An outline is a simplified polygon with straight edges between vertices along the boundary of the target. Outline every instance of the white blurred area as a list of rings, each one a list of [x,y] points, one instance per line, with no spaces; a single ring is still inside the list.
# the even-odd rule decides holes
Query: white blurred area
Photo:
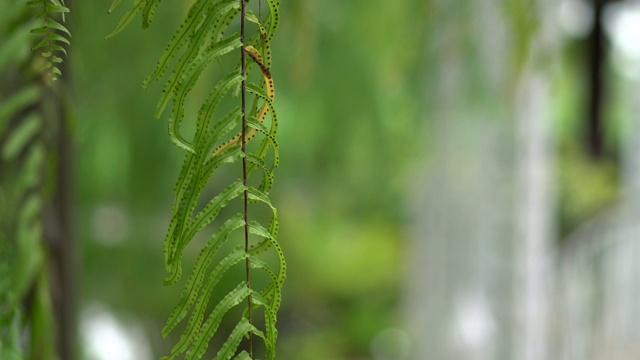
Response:
[[[609,5],[605,14],[604,23],[609,38],[611,39],[613,52],[612,57],[614,68],[617,72],[626,78],[636,80],[640,79],[640,40],[640,1],[627,1]]]
[[[103,203],[97,205],[93,210],[91,216],[91,230],[92,238],[99,244],[105,247],[112,247],[120,245],[125,241],[130,232],[130,217],[126,210],[121,204],[113,203]]]
[[[557,9],[556,13],[558,28],[565,35],[570,37],[585,38],[587,35],[593,25],[593,11],[587,0],[559,0],[557,3]]]
[[[152,360],[150,346],[143,330],[139,324],[137,324],[135,319],[129,318],[124,321],[120,319],[103,306],[98,304],[92,304],[85,309],[81,314],[80,325],[83,354],[83,359],[88,360]]]
[[[437,89],[429,115],[431,123],[424,174],[411,190],[412,214],[405,313],[412,343],[411,360],[640,360],[640,1],[622,0],[609,5],[605,14],[605,28],[611,43],[611,66],[629,89],[622,96],[625,138],[622,165],[622,195],[614,206],[592,219],[563,240],[557,232],[558,156],[554,136],[553,87],[561,38],[585,39],[593,23],[593,9],[587,0],[535,0],[539,25],[533,37],[531,53],[519,71],[504,62],[512,43],[510,25],[499,12],[500,0],[483,0],[468,6],[470,34],[452,35],[446,31],[458,31],[454,25],[443,33],[442,49],[433,50],[440,68],[432,75]],[[468,76],[464,70],[482,64],[485,95],[474,107],[465,96]],[[480,47],[473,59],[464,53],[465,35]],[[440,0],[437,7],[455,6],[455,1]]]

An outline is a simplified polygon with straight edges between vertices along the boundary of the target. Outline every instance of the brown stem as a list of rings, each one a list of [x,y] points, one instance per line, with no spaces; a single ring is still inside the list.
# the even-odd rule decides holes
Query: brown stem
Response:
[[[243,184],[245,188],[243,200],[244,204],[244,248],[246,255],[245,261],[246,283],[247,288],[251,288],[250,279],[250,264],[248,252],[249,252],[249,231],[248,208],[247,173],[246,144],[247,121],[246,104],[246,61],[244,48],[245,38],[245,23],[246,9],[244,0],[240,0],[241,5],[240,32],[240,38],[243,45],[241,51],[241,74],[243,78],[241,85],[241,108],[242,114],[241,145],[241,149],[244,155],[242,159]],[[252,297],[250,293],[247,299],[248,305],[248,321],[252,325],[252,317],[251,313],[252,305]],[[249,332],[249,354],[253,360],[253,333]]]
[[[589,69],[590,73],[589,84],[590,89],[588,106],[587,133],[587,147],[589,155],[593,158],[598,158],[602,156],[604,151],[604,139],[603,113],[605,83],[603,71],[605,67],[606,51],[603,20],[606,1],[602,0],[593,0],[594,12],[594,25],[589,38]]]
[[[71,72],[69,71],[68,60],[58,66],[64,75],[65,79],[60,81],[59,92],[48,90],[43,103],[45,116],[51,116],[50,123],[57,127],[56,131],[55,150],[57,159],[55,173],[55,185],[49,213],[44,223],[44,236],[50,247],[49,270],[51,274],[51,289],[56,327],[58,352],[61,359],[70,360],[76,359],[77,321],[77,296],[76,292],[77,278],[77,250],[72,229],[72,211],[74,199],[74,187],[73,174],[74,156],[73,141],[68,119],[69,114],[64,104],[63,94],[69,90]],[[66,6],[71,7],[72,0],[65,0]],[[50,79],[55,75],[51,72]]]

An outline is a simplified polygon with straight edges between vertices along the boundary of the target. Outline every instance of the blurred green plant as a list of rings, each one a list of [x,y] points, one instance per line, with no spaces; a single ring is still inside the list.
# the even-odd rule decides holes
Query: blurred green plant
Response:
[[[43,236],[41,215],[44,201],[43,181],[43,169],[45,162],[45,145],[43,140],[44,122],[39,106],[42,96],[42,84],[29,77],[25,79],[18,74],[24,72],[29,73],[33,60],[29,50],[32,38],[29,32],[35,24],[23,2],[0,0],[0,83],[5,84],[0,91],[0,359],[56,359],[52,327],[52,314],[45,260],[46,254],[42,241]],[[30,334],[30,340],[26,343],[22,340],[26,333]]]
[[[618,165],[611,159],[603,159],[595,160],[584,154],[576,142],[565,145],[559,160],[560,174],[559,188],[560,206],[560,229],[563,234],[568,234],[582,224],[608,208],[613,206],[619,198],[620,184]]]

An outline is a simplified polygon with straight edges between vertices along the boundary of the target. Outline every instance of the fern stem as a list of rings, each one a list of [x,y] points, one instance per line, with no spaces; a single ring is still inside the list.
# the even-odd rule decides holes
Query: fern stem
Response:
[[[245,40],[245,21],[246,11],[245,0],[240,0],[241,6],[240,27],[240,39],[243,45],[240,50],[241,56],[241,74],[243,78],[241,84],[241,112],[242,110],[241,149],[243,154],[242,163],[244,194],[243,200],[244,204],[244,249],[246,254],[245,261],[246,283],[247,288],[251,288],[250,275],[249,242],[248,198],[247,181],[247,167],[246,144],[247,117],[246,108],[246,60],[244,48]],[[252,297],[250,293],[247,298],[248,308],[248,313],[247,317],[250,324],[253,325],[251,312],[252,306]],[[249,355],[253,360],[253,333],[249,331]]]

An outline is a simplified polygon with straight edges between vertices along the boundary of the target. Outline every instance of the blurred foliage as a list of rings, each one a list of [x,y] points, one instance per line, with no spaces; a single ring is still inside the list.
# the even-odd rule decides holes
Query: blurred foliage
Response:
[[[424,151],[426,138],[419,136],[429,130],[429,107],[441,100],[433,85],[446,62],[462,61],[467,72],[462,89],[469,108],[501,105],[487,102],[492,77],[478,65],[483,52],[474,41],[473,8],[467,1],[322,1],[303,0],[282,3],[282,24],[274,45],[274,77],[278,90],[276,105],[280,111],[281,166],[272,197],[282,216],[281,240],[289,261],[290,273],[284,292],[279,359],[369,359],[371,338],[401,321],[392,310],[398,306],[403,275],[402,258],[406,208],[403,200],[412,181],[411,170]],[[118,19],[104,17],[105,5],[82,1],[75,8],[73,63],[78,114],[77,137],[82,152],[78,158],[79,193],[78,230],[83,240],[83,300],[107,304],[115,313],[134,314],[145,324],[156,355],[168,350],[159,336],[162,320],[179,294],[162,286],[162,239],[169,215],[173,177],[180,164],[178,154],[167,139],[165,122],[152,120],[158,86],[142,92],[140,85],[162,49],[156,45],[166,42],[177,21],[170,7],[160,9],[153,33],[130,27],[117,40],[102,41],[96,34],[107,34]],[[568,151],[562,162],[562,198],[561,217],[568,228],[601,207],[616,192],[612,164],[599,168]],[[504,12],[511,33],[512,60],[505,63],[523,65],[537,20],[531,17],[532,2],[504,1]],[[559,78],[557,109],[566,115],[558,128],[559,140],[574,137],[580,127],[580,77]],[[506,85],[502,90],[507,97],[512,86]],[[197,254],[187,252],[190,265]],[[510,74],[516,73],[518,66],[511,65]],[[204,95],[207,89],[195,88]]]
[[[594,160],[585,155],[575,143],[574,146],[568,145],[566,149],[561,153],[559,161],[560,174],[559,185],[559,200],[560,230],[562,234],[566,235],[590,218],[594,217],[609,207],[614,205],[619,196],[619,182],[618,165],[611,159]]]
[[[276,101],[281,121],[279,138],[282,164],[271,198],[281,214],[280,240],[289,262],[289,276],[284,289],[280,329],[279,360],[372,359],[372,339],[401,322],[398,312],[405,271],[403,267],[407,188],[419,188],[414,176],[423,158],[434,109],[446,96],[439,93],[448,64],[465,69],[456,88],[461,113],[472,114],[479,108],[494,110],[512,100],[514,81],[527,60],[531,33],[541,24],[531,16],[534,1],[503,0],[500,15],[506,19],[510,57],[501,64],[491,64],[498,74],[488,71],[483,57],[489,49],[482,49],[473,22],[478,5],[468,1],[301,0],[283,1],[279,36],[275,38],[273,76],[279,93]],[[180,18],[175,11],[186,12],[192,2],[159,8],[153,32],[130,26],[117,39],[103,40],[119,19],[107,16],[107,3],[85,1],[73,3],[73,18],[69,24],[74,43],[67,61],[72,70],[64,76],[74,89],[72,104],[77,110],[74,135],[78,146],[76,231],[81,242],[81,300],[86,308],[97,302],[125,321],[138,321],[143,325],[154,357],[169,351],[169,342],[160,338],[161,326],[179,296],[178,289],[164,288],[162,243],[170,215],[173,182],[182,160],[167,136],[166,119],[152,119],[160,87],[140,88]],[[559,151],[559,224],[564,234],[608,206],[618,195],[619,180],[616,153],[622,131],[617,121],[608,122],[609,159],[595,162],[585,156],[582,142],[586,95],[584,40],[566,38],[554,88],[555,133]],[[0,49],[0,69],[7,69],[7,54],[28,57],[30,48],[1,37]],[[0,189],[0,220],[6,222],[10,199],[4,183]],[[3,21],[17,8],[11,1],[0,0],[0,27],[12,23]],[[21,321],[22,314],[0,309],[3,323]],[[187,248],[185,266],[192,266],[198,253]],[[621,118],[616,103],[611,103],[609,119]],[[205,97],[208,89],[197,85],[193,92]],[[213,187],[230,179],[215,178]],[[7,106],[0,107],[0,129],[4,112]],[[0,103],[6,102],[8,94],[1,93]],[[7,245],[6,231],[0,238]]]
[[[402,268],[398,267],[403,220],[404,172],[410,163],[411,155],[421,144],[414,142],[421,102],[414,96],[421,84],[417,76],[424,37],[420,21],[405,21],[424,5],[419,1],[394,4],[379,0],[371,2],[304,1],[282,2],[281,27],[274,43],[274,79],[279,93],[275,103],[280,112],[281,168],[277,170],[278,183],[271,196],[282,217],[280,240],[292,268],[284,288],[278,359],[369,358],[369,342],[374,335],[400,321],[388,311],[398,299]],[[177,300],[177,291],[163,288],[162,241],[170,213],[174,176],[181,163],[166,134],[166,122],[152,120],[158,86],[142,92],[140,85],[163,49],[158,45],[167,41],[177,18],[170,7],[159,9],[153,32],[144,32],[129,26],[120,37],[104,42],[96,34],[107,34],[117,19],[104,17],[105,8],[98,3],[74,3],[74,46],[69,61],[73,66],[78,112],[76,133],[81,151],[78,167],[79,187],[78,231],[83,243],[82,297],[85,304],[99,301],[117,314],[133,314],[146,325],[155,356],[167,351],[169,342],[159,339],[163,319]],[[197,254],[187,248],[185,266],[191,266]],[[209,89],[195,88],[204,96]],[[405,41],[416,45],[407,49]],[[327,258],[334,266],[327,269]],[[218,184],[226,179],[214,179]]]
[[[29,31],[36,25],[25,3],[1,0],[0,5],[0,82],[3,86],[0,90],[0,358],[12,360],[25,359],[55,359],[53,327],[53,316],[46,263],[46,251],[43,241],[43,230],[42,214],[46,197],[43,184],[47,181],[44,171],[47,154],[45,119],[40,108],[45,91],[33,68],[35,62],[29,49],[33,44]]]
[[[619,156],[625,136],[621,129],[622,125],[624,97],[619,91],[623,82],[612,66],[605,66],[604,83],[605,98],[603,116],[605,147],[605,156],[596,160],[587,154],[586,133],[588,113],[589,89],[588,83],[589,61],[585,55],[589,45],[584,38],[568,38],[563,44],[561,58],[558,65],[554,102],[555,128],[558,150],[558,225],[562,240],[581,224],[614,205],[620,198],[620,188],[621,184]],[[605,64],[610,65],[606,58]]]

